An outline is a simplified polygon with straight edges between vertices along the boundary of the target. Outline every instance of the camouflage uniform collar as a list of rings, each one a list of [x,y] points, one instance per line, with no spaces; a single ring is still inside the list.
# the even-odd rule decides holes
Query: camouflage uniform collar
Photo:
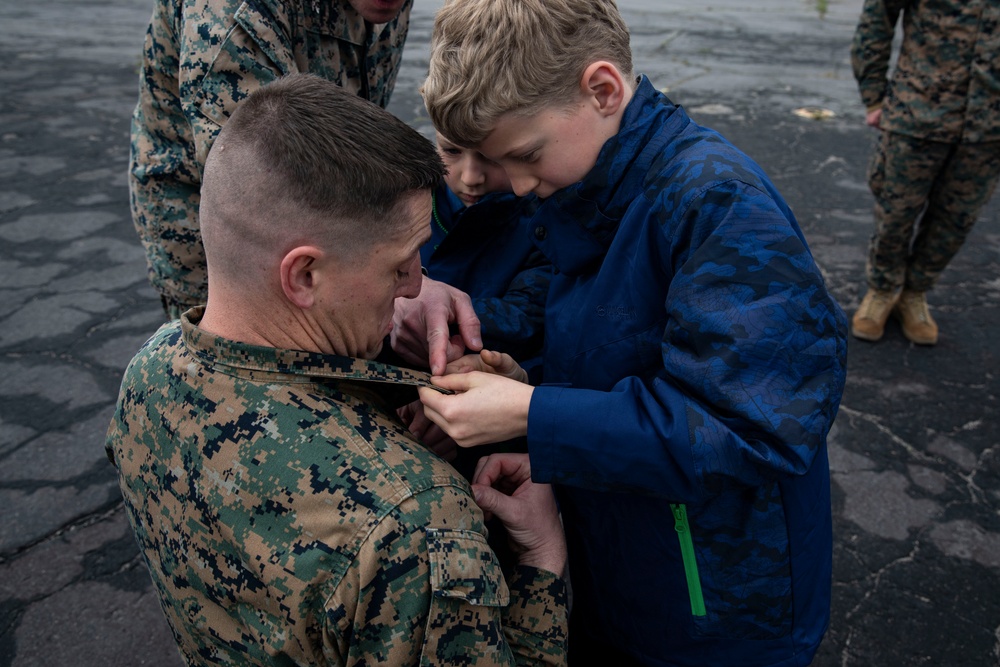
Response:
[[[297,350],[289,350],[248,344],[216,336],[197,327],[204,313],[204,306],[199,306],[184,313],[179,320],[185,346],[191,354],[206,364],[215,367],[226,367],[234,373],[257,379],[273,376],[283,376],[281,381],[294,382],[297,376],[301,382],[311,382],[323,379],[394,385],[410,388],[431,387],[443,393],[453,393],[431,385],[429,373],[399,367],[364,359]]]

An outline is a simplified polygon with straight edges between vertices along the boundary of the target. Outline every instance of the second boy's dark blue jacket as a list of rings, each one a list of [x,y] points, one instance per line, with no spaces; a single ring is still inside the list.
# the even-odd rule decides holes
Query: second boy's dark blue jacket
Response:
[[[846,320],[826,288],[792,213],[761,169],[717,133],[697,125],[642,77],[616,136],[605,144],[595,167],[582,182],[559,191],[539,206],[533,224],[536,242],[554,264],[545,321],[544,384],[533,392],[528,421],[528,440],[534,480],[557,483],[568,537],[574,600],[572,646],[611,647],[647,665],[808,665],[829,621],[832,555],[830,488],[826,438],[838,408],[845,380]]]
[[[421,249],[421,259],[429,277],[453,286],[468,293],[481,322],[484,347],[508,353],[523,364],[540,353],[542,344],[545,300],[551,275],[551,265],[542,253],[535,248],[527,231],[528,214],[534,202],[518,198],[511,193],[491,193],[468,208],[444,184],[435,191],[432,221],[432,238]]]

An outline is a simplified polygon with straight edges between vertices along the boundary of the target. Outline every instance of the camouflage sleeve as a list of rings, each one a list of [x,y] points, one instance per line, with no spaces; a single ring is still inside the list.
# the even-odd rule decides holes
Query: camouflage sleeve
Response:
[[[200,294],[184,289],[187,284],[199,285],[205,281],[205,275],[180,276],[174,268],[204,266],[204,260],[197,228],[197,214],[201,173],[192,151],[192,133],[181,106],[178,77],[180,66],[179,41],[180,17],[170,10],[169,3],[160,2],[155,8],[144,42],[139,101],[132,118],[129,180],[131,209],[134,224],[147,256],[151,281],[158,291],[172,300],[195,300]]]
[[[517,665],[565,665],[565,654],[568,636],[568,592],[565,580],[551,572],[527,566],[516,566],[509,582],[511,598],[504,621],[504,632],[514,653]]]
[[[689,249],[673,278],[666,305],[668,320],[663,336],[662,358],[668,384],[680,390],[692,463],[703,489],[719,488],[724,479],[754,487],[780,477],[806,474],[824,449],[826,437],[839,406],[846,375],[846,322],[843,312],[828,291],[807,244],[788,212],[767,191],[735,181],[715,186],[690,208]]]
[[[521,360],[538,355],[541,350],[544,328],[544,313],[547,294],[552,275],[552,265],[537,249],[529,257],[525,263],[525,268],[516,275],[503,295],[496,297],[472,299],[473,307],[480,318],[485,347],[506,352],[516,359]]]
[[[862,100],[868,111],[880,105],[886,93],[888,71],[895,27],[900,14],[909,3],[905,0],[866,0],[855,32],[851,49],[851,61],[855,78],[858,83]]]
[[[406,500],[375,528],[362,547],[357,558],[327,606],[328,652],[332,662],[349,665],[371,664],[416,665],[462,664],[471,666],[565,664],[565,591],[546,574],[526,573],[512,593],[485,538],[481,514],[466,490],[451,486],[433,487]]]

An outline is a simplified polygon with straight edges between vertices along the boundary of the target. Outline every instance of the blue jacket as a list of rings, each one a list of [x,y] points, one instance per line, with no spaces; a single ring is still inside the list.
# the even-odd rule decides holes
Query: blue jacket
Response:
[[[468,208],[443,184],[435,191],[431,240],[421,248],[422,263],[429,277],[456,287],[468,293],[481,322],[484,346],[510,354],[524,365],[540,354],[543,340],[544,308],[551,272],[551,264],[534,246],[527,226],[533,201],[520,199],[510,193],[491,193]]]
[[[571,642],[608,645],[648,665],[808,665],[829,620],[832,551],[830,481],[825,440],[838,408],[845,380],[846,319],[827,289],[792,213],[760,167],[716,133],[695,124],[643,77],[624,115],[619,133],[605,144],[593,170],[583,181],[560,191],[540,204],[533,223],[536,242],[555,265],[545,315],[544,386],[535,389],[529,410],[528,439],[534,480],[557,483],[569,542],[574,604]]]

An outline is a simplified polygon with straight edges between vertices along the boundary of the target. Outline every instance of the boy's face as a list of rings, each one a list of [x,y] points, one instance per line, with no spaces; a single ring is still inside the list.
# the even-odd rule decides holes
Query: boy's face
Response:
[[[525,116],[509,114],[502,115],[493,130],[478,148],[482,154],[502,166],[509,177],[514,192],[520,196],[533,193],[542,198],[549,197],[558,190],[582,180],[594,166],[603,144],[618,132],[618,120],[601,113],[593,105],[585,101],[568,110],[554,107],[546,107],[536,114]]]
[[[499,191],[510,192],[511,185],[506,173],[500,165],[487,159],[478,151],[457,146],[438,133],[437,138],[438,150],[447,169],[445,180],[448,186],[467,207],[475,203],[486,194]]]

